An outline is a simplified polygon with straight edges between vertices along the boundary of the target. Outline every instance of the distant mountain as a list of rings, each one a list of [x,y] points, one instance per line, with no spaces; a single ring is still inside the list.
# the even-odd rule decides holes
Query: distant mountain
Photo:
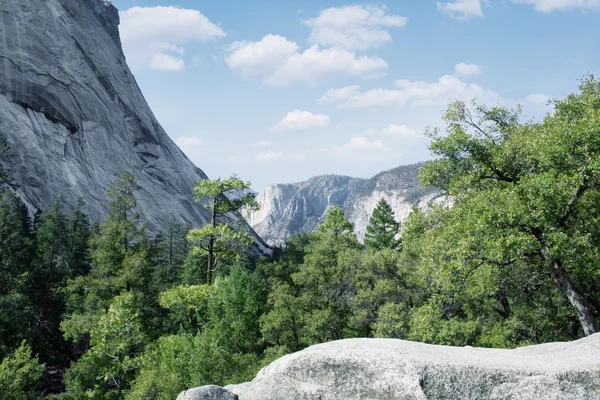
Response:
[[[327,175],[314,177],[304,182],[288,184],[278,184],[270,186],[256,197],[262,209],[246,216],[249,223],[258,234],[270,245],[282,245],[290,235],[303,232],[311,232],[317,229],[326,215],[329,208],[336,206],[342,208],[346,217],[354,224],[357,236],[362,242],[372,212],[380,199],[385,198],[393,209],[397,220],[402,222],[407,218],[414,204],[424,207],[434,201],[439,200],[439,196],[433,189],[422,187],[417,178],[418,169],[424,164],[420,163],[411,165],[402,166],[378,174],[370,179],[364,179],[333,175]]]
[[[62,195],[69,208],[73,207],[78,196],[84,196],[86,203],[86,212],[93,218],[102,219],[107,212],[105,192],[121,172],[128,171],[135,176],[135,192],[140,212],[150,230],[156,232],[171,214],[181,223],[199,226],[210,220],[208,211],[194,201],[193,183],[208,178],[181,151],[158,123],[128,67],[121,46],[118,27],[119,17],[118,10],[105,0],[1,0],[0,5],[0,36],[3,44],[0,48],[0,135],[5,137],[9,148],[9,160],[0,161],[14,179],[10,186],[32,211],[48,207],[56,196]],[[248,227],[256,242],[255,251],[263,255],[270,251],[262,240]]]

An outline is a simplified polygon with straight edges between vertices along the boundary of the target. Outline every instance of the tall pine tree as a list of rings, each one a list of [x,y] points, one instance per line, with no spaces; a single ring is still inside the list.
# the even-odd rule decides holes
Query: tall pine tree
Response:
[[[395,220],[394,212],[389,204],[385,199],[381,199],[374,210],[366,230],[365,239],[365,246],[369,249],[373,250],[392,249],[399,249],[401,244],[398,234],[400,229],[400,223]]]

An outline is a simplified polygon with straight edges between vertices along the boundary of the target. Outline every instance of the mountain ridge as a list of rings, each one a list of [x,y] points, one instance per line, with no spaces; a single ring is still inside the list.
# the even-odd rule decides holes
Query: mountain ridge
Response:
[[[412,209],[413,203],[422,207],[440,198],[432,188],[424,188],[417,179],[418,169],[425,163],[417,163],[397,167],[377,174],[370,178],[358,178],[342,175],[329,174],[312,177],[302,182],[270,185],[262,192],[258,194],[256,198],[261,207],[259,211],[247,213],[246,218],[255,231],[271,246],[282,246],[290,235],[305,232],[311,232],[317,229],[331,207],[336,206],[342,208],[346,216],[355,226],[355,232],[360,240],[363,240],[369,218],[378,201],[384,198],[392,207],[398,221],[404,221]]]

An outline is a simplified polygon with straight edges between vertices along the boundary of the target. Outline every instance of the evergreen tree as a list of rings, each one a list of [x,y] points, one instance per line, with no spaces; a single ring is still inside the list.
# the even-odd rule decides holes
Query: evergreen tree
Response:
[[[34,325],[35,311],[31,299],[27,296],[31,283],[31,268],[32,260],[35,250],[30,221],[26,207],[15,195],[8,191],[0,191],[0,330],[0,358],[8,354],[19,345],[23,339],[31,338],[31,326]]]
[[[190,231],[188,238],[193,244],[192,252],[203,254],[207,256],[206,283],[212,283],[215,270],[221,266],[226,265],[238,259],[243,248],[251,244],[252,240],[250,235],[234,224],[234,219],[242,220],[239,212],[243,209],[250,210],[257,210],[258,206],[253,193],[241,194],[250,188],[250,183],[241,181],[235,175],[225,180],[218,179],[214,180],[207,179],[195,184],[194,189],[196,194],[195,201],[200,202],[208,201],[205,207],[210,213],[210,222],[202,227]]]
[[[67,279],[72,276],[71,271],[69,249],[69,238],[66,218],[62,212],[63,204],[59,196],[49,210],[38,215],[35,226],[36,251],[32,265],[31,279],[28,294],[35,308],[36,316],[36,321],[33,327],[33,348],[35,352],[39,353],[43,361],[47,362],[66,353],[59,328],[60,320],[65,308],[64,296],[62,290],[66,285]]]
[[[349,327],[351,312],[351,300],[354,290],[352,279],[360,253],[360,247],[353,231],[353,225],[345,219],[342,209],[335,207],[329,210],[326,218],[310,245],[306,247],[306,253],[297,272],[292,275],[292,284],[286,283],[276,284],[269,295],[271,310],[261,320],[261,328],[266,339],[288,351],[294,351],[311,344],[332,340],[336,340],[355,335]]]
[[[77,276],[84,275],[89,272],[90,265],[89,242],[92,233],[89,221],[87,216],[83,211],[86,202],[81,197],[77,199],[77,205],[68,222],[68,263],[72,279]]]
[[[176,222],[175,218],[171,216],[163,223],[162,230],[156,237],[153,245],[156,255],[155,259],[156,269],[153,279],[158,291],[161,292],[176,284],[181,283],[184,265],[189,248],[189,244],[186,237],[189,230],[188,226]]]
[[[151,245],[145,235],[145,226],[139,223],[139,216],[136,211],[137,203],[133,194],[133,175],[124,172],[107,192],[109,199],[109,212],[106,222],[100,225],[100,230],[92,229],[90,254],[92,265],[88,275],[77,277],[70,281],[67,290],[69,294],[69,316],[60,324],[67,337],[76,341],[86,338],[94,327],[103,311],[107,309],[112,299],[123,291],[134,291],[146,294],[147,301],[157,303],[149,289],[153,275],[154,267],[151,261]]]
[[[366,230],[365,239],[365,246],[369,249],[375,250],[390,249],[399,249],[401,243],[398,237],[400,227],[400,223],[395,220],[394,212],[389,204],[385,199],[381,199],[374,210]]]

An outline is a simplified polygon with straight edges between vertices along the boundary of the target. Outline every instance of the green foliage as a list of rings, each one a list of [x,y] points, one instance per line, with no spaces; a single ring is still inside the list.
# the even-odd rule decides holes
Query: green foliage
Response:
[[[436,265],[439,272],[436,277],[443,299],[438,301],[440,307],[452,310],[447,319],[479,320],[476,331],[484,332],[497,324],[496,319],[516,318],[511,341],[538,341],[542,331],[557,339],[570,338],[595,332],[599,305],[595,292],[600,278],[598,245],[600,237],[597,221],[600,210],[597,200],[600,196],[600,92],[598,81],[591,77],[582,82],[581,91],[555,103],[556,110],[541,123],[519,123],[519,110],[478,106],[473,116],[463,103],[456,103],[448,109],[448,136],[442,136],[433,131],[431,148],[438,159],[424,166],[421,175],[424,183],[440,187],[456,199],[454,207],[431,218],[438,218],[439,224],[423,241],[424,261],[432,270]],[[525,331],[524,321],[533,323],[527,313],[532,312],[540,302],[555,312],[543,316]],[[581,326],[581,333],[572,328],[575,315]],[[567,313],[563,308],[570,303],[572,311]],[[482,317],[489,314],[499,316],[492,319]],[[449,297],[454,306],[448,307]]]
[[[184,389],[200,385],[238,383],[252,379],[260,367],[285,354],[319,342],[354,337],[388,337],[459,346],[513,347],[526,344],[575,339],[595,331],[600,308],[600,207],[600,82],[591,76],[583,81],[579,92],[554,103],[556,110],[541,123],[521,122],[520,110],[455,103],[447,109],[447,135],[431,130],[433,161],[422,166],[420,176],[428,191],[434,186],[447,195],[452,207],[434,206],[422,213],[416,206],[403,226],[401,245],[391,206],[382,200],[373,212],[363,247],[357,242],[353,227],[339,208],[332,208],[317,232],[292,236],[274,258],[250,262],[244,255],[252,238],[236,224],[241,208],[257,208],[248,184],[235,177],[195,184],[196,200],[210,210],[211,223],[190,231],[170,217],[159,234],[150,241],[138,214],[133,175],[124,172],[108,191],[110,213],[102,224],[89,225],[81,198],[75,210],[65,210],[60,198],[31,221],[25,205],[6,190],[0,192],[0,377],[0,393],[19,399],[34,398],[45,363],[51,371],[62,371],[70,364],[64,377],[65,391],[58,398],[133,399],[171,399]],[[385,186],[420,166],[409,166],[381,174],[374,182]],[[52,395],[62,388],[44,378],[39,392]]]
[[[154,268],[151,258],[151,245],[144,235],[145,227],[138,222],[139,217],[135,210],[137,203],[133,194],[133,176],[125,172],[108,191],[110,212],[106,221],[100,227],[101,231],[93,233],[90,238],[92,267],[87,275],[77,277],[69,282],[67,289],[69,316],[62,322],[61,327],[67,339],[72,339],[78,342],[85,339],[97,322],[102,312],[107,309],[113,298],[126,289],[148,294]]]
[[[257,276],[238,265],[233,267],[230,276],[218,279],[213,285],[191,286],[181,286],[173,288],[161,295],[161,305],[172,308],[183,304],[197,315],[202,315],[202,323],[197,324],[198,331],[194,334],[187,333],[159,338],[141,358],[142,367],[131,392],[127,398],[135,399],[144,398],[171,399],[184,389],[207,384],[217,384],[236,383],[252,379],[261,364],[257,355],[259,348],[260,333],[258,321],[263,309],[264,302],[262,285]]]
[[[35,312],[34,305],[27,295],[27,291],[30,287],[31,263],[35,247],[33,237],[30,229],[27,211],[24,206],[11,192],[0,192],[0,310],[0,357],[6,356],[26,338],[30,337],[29,325],[34,319]]]
[[[114,298],[108,310],[99,316],[98,322],[90,332],[90,349],[68,370],[65,381],[68,396],[72,398],[94,398],[117,399],[127,392],[141,361],[136,356],[143,350],[147,340],[142,330],[141,315],[138,310],[138,300],[132,292],[126,292]]]
[[[200,228],[192,229],[188,235],[188,239],[192,244],[192,252],[196,255],[202,255],[207,257],[206,282],[210,284],[213,280],[214,273],[219,267],[237,262],[242,253],[253,241],[252,237],[235,221],[236,217],[238,222],[242,221],[240,213],[241,209],[250,210],[257,210],[258,206],[253,193],[249,191],[251,182],[243,182],[234,175],[226,180],[217,179],[213,180],[206,179],[194,185],[195,201],[200,202],[207,201],[204,207],[210,211],[211,218],[209,223]]]
[[[37,398],[35,393],[45,367],[38,363],[37,357],[31,358],[31,348],[23,341],[21,345],[10,355],[3,359],[0,365],[0,394],[5,395],[10,394],[10,398],[16,400],[25,400]]]
[[[389,204],[385,199],[381,199],[374,210],[366,230],[365,239],[365,246],[370,249],[374,250],[391,249],[399,249],[401,244],[399,237],[400,223],[395,220],[394,212]]]

